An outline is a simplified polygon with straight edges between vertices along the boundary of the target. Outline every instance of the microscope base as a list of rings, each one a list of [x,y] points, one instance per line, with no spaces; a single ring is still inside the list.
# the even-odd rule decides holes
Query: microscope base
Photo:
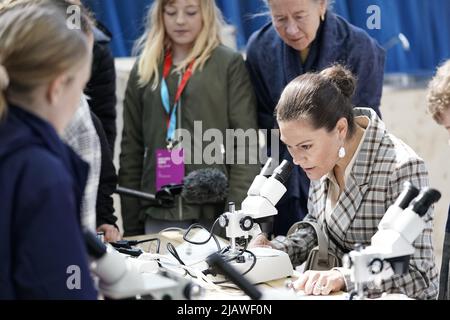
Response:
[[[253,248],[249,250],[256,255],[256,263],[254,266],[245,276],[252,284],[257,284],[288,277],[293,275],[293,268],[289,256],[284,252],[278,250],[267,248]],[[253,262],[252,256],[248,254],[245,254],[246,260],[244,263],[239,263],[234,261],[229,264],[242,274],[250,268]]]

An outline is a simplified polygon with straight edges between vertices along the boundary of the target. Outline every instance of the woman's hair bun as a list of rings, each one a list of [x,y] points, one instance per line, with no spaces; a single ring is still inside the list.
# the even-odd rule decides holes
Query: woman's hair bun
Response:
[[[334,84],[341,92],[347,98],[351,99],[355,91],[356,87],[356,79],[352,72],[343,66],[338,64],[337,64],[323,70],[320,74],[326,78]]]

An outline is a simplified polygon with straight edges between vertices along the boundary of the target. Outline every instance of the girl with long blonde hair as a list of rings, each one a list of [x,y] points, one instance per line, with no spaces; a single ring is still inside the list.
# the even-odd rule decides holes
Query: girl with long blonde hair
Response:
[[[215,128],[225,137],[225,129],[256,129],[256,110],[254,96],[242,56],[222,44],[220,36],[224,22],[214,0],[155,0],[148,14],[147,30],[137,43],[138,58],[129,78],[124,104],[124,127],[120,161],[119,182],[122,186],[155,194],[164,183],[180,183],[183,177],[191,172],[208,166],[220,170],[228,177],[229,189],[228,198],[238,203],[243,199],[257,169],[257,165],[241,164],[228,164],[218,161],[206,164],[204,160],[191,164],[193,151],[189,146],[199,147],[201,153],[205,146],[192,140],[180,143],[175,135],[176,128],[194,134],[194,121],[200,121],[203,130]],[[172,208],[163,208],[134,199],[122,197],[122,213],[126,235],[155,232],[166,226],[185,226],[198,221],[210,224],[224,208],[224,201],[211,204],[188,204],[178,196]],[[162,152],[177,143],[184,148],[183,164],[167,173],[168,179],[161,179],[162,172],[158,165]],[[218,150],[228,151],[219,143]],[[236,145],[237,150],[242,150],[243,146]]]

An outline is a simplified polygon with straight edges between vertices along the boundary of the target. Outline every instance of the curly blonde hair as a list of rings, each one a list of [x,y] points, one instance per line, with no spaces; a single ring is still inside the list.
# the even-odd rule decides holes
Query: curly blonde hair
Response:
[[[439,67],[434,78],[431,81],[429,85],[427,98],[428,102],[428,109],[431,114],[436,122],[440,124],[442,120],[442,113],[450,108],[450,59],[443,64],[443,65]]]

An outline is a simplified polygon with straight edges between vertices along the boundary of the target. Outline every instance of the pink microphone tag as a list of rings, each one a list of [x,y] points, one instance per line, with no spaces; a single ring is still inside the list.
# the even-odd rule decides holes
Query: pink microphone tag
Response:
[[[183,149],[178,149],[167,150],[169,149],[158,149],[156,152],[156,190],[159,191],[163,186],[171,184],[181,184],[185,175],[184,158],[184,154]]]

